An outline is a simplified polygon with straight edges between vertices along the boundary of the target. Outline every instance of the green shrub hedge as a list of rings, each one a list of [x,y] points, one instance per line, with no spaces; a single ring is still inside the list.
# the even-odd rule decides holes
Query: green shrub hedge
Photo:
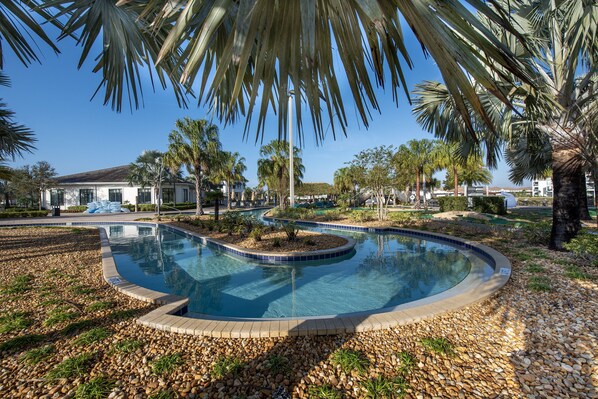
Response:
[[[40,210],[30,211],[24,211],[20,210],[22,211],[13,212],[9,211],[1,212],[0,214],[0,218],[15,218],[36,217],[43,217],[48,215],[48,211],[46,210],[38,211]]]
[[[440,207],[440,212],[455,211],[466,211],[468,207],[468,202],[466,197],[439,197],[438,200]]]
[[[472,197],[473,211],[484,213],[494,214],[499,215],[505,215],[506,213],[505,198],[501,196],[485,196],[481,197]]]

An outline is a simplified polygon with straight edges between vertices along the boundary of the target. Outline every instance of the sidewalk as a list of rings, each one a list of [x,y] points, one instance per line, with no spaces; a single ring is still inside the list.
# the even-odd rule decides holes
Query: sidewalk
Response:
[[[0,226],[16,225],[41,224],[83,222],[114,222],[123,221],[130,222],[142,218],[147,218],[152,217],[157,214],[154,212],[136,212],[126,213],[109,214],[96,214],[74,213],[64,213],[60,216],[54,217],[50,216],[34,218],[22,218],[0,219]],[[212,214],[214,210],[213,207],[204,207],[204,212],[208,214]],[[194,214],[194,210],[186,210],[182,214],[190,215]],[[161,214],[165,215],[178,214],[178,212],[164,212]]]

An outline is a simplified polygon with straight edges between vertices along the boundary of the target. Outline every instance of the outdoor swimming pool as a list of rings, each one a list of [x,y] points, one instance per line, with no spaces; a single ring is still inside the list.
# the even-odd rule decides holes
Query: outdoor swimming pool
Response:
[[[356,242],[355,251],[340,258],[275,265],[239,258],[186,237],[170,228],[145,225],[105,225],[118,271],[128,281],[153,290],[188,297],[190,301],[188,307],[190,317],[204,315],[238,318],[274,318],[343,315],[389,308],[437,294],[453,287],[465,279],[474,265],[486,269],[491,275],[493,268],[472,252],[436,240],[411,237],[399,234],[358,232],[317,228],[318,231],[352,237]]]

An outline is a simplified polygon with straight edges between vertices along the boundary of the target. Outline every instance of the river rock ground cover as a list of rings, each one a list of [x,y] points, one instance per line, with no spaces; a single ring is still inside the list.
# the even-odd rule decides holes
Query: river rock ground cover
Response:
[[[378,397],[445,398],[598,398],[598,303],[596,270],[565,254],[552,252],[525,242],[500,231],[476,230],[458,225],[443,224],[442,232],[473,237],[500,250],[513,261],[513,277],[499,293],[476,305],[415,324],[380,331],[332,336],[261,339],[216,339],[165,333],[137,325],[134,318],[152,307],[113,291],[102,279],[98,232],[94,230],[58,228],[28,228],[0,229],[0,391],[3,398],[109,397],[114,398],[269,398],[280,388],[299,398],[369,398]]]

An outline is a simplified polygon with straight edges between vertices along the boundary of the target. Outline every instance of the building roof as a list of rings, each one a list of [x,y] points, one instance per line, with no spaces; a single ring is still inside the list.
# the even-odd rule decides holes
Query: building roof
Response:
[[[130,166],[128,165],[124,165],[115,167],[91,171],[68,175],[57,177],[57,182],[61,184],[72,183],[118,182],[128,182],[127,175],[128,177]]]
[[[93,183],[115,183],[117,182],[128,183],[128,177],[130,169],[130,165],[123,165],[110,168],[84,172],[75,174],[61,176],[55,179],[60,184],[70,184]],[[177,184],[181,183],[192,184],[182,179],[177,179]],[[164,183],[169,184],[166,180]]]

